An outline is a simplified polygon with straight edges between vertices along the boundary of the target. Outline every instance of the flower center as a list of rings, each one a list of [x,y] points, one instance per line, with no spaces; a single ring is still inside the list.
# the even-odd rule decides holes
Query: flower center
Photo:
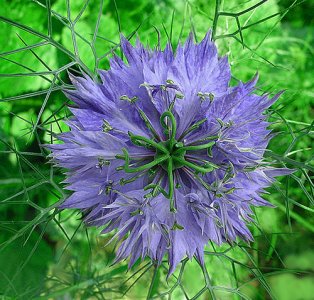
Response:
[[[155,138],[150,139],[145,137],[128,133],[131,141],[134,145],[147,148],[155,151],[155,155],[153,156],[153,160],[145,164],[141,164],[141,162],[137,162],[130,164],[131,159],[126,148],[122,148],[124,155],[117,155],[116,157],[125,161],[124,166],[118,167],[117,170],[123,170],[127,173],[138,173],[138,175],[126,180],[122,179],[119,184],[125,184],[134,181],[142,175],[148,172],[155,174],[159,166],[164,170],[163,175],[154,178],[151,183],[144,187],[144,191],[150,189],[152,191],[144,196],[149,197],[153,197],[161,193],[170,200],[170,210],[175,213],[174,193],[175,185],[174,170],[185,167],[193,171],[196,175],[200,173],[203,174],[213,171],[218,166],[208,161],[204,161],[194,157],[194,160],[203,162],[201,166],[187,159],[187,151],[195,151],[207,149],[209,153],[214,143],[213,141],[199,145],[185,145],[181,140],[186,134],[198,128],[204,121],[204,119],[194,124],[184,132],[182,136],[178,140],[176,139],[177,125],[175,117],[170,109],[161,115],[160,122],[167,140],[161,140],[146,116],[143,111],[140,111],[140,115]],[[167,192],[161,185],[166,174],[167,176]]]
[[[170,140],[166,140],[168,141],[157,143],[160,145],[165,148],[168,152],[169,154],[169,158],[160,164],[163,169],[167,171],[169,163],[169,160],[172,160],[172,170],[178,169],[184,166],[184,157],[186,153],[186,151],[183,146],[183,143],[175,141],[174,145],[171,144],[173,144]],[[154,157],[155,160],[159,159],[159,158],[164,156],[164,153],[158,149],[156,149],[156,153]]]

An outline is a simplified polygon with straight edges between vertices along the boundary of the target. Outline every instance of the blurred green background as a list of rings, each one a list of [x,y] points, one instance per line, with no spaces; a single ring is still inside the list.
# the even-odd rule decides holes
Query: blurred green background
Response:
[[[46,0],[0,0],[0,221],[0,299],[143,299],[147,298],[168,299],[258,299],[314,300],[313,206],[314,202],[313,175],[314,40],[313,1],[281,0],[258,1],[240,0],[217,1],[211,0],[89,0]],[[278,207],[255,209],[257,226],[250,226],[256,241],[249,246],[241,242],[235,247],[207,245],[206,264],[211,283],[210,288],[206,288],[203,274],[196,262],[184,260],[173,276],[166,280],[167,263],[155,270],[149,259],[139,263],[131,270],[127,271],[127,262],[112,266],[116,245],[105,246],[111,236],[99,236],[100,229],[83,227],[80,214],[74,211],[59,212],[56,207],[67,195],[61,182],[64,178],[62,171],[48,163],[48,152],[40,146],[55,139],[52,134],[68,130],[62,120],[69,116],[68,101],[61,92],[61,88],[69,85],[67,72],[85,72],[97,79],[96,69],[106,68],[113,53],[120,55],[119,36],[120,31],[134,43],[136,36],[144,43],[156,48],[159,34],[162,47],[170,40],[174,48],[193,31],[198,42],[210,28],[214,28],[214,36],[221,55],[228,55],[234,77],[232,83],[249,80],[258,71],[260,76],[259,92],[275,93],[285,88],[284,96],[268,111],[276,135],[269,147],[272,151],[267,156],[279,166],[294,168],[296,172],[276,183],[264,197]]]

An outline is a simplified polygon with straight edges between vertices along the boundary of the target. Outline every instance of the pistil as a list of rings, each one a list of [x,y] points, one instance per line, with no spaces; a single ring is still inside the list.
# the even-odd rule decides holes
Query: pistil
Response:
[[[170,200],[170,212],[176,212],[175,203],[175,185],[174,170],[182,168],[195,171],[195,177],[199,173],[204,174],[211,172],[218,167],[214,164],[208,161],[200,160],[204,164],[200,165],[194,163],[188,160],[188,154],[186,158],[187,151],[197,151],[207,149],[209,152],[215,143],[211,141],[204,144],[196,145],[189,145],[185,146],[181,139],[177,140],[176,138],[177,128],[177,123],[174,115],[171,110],[173,108],[171,107],[161,115],[160,122],[167,140],[160,139],[144,112],[140,109],[140,114],[150,132],[151,132],[155,138],[151,139],[128,132],[131,142],[137,146],[155,150],[155,154],[151,161],[141,165],[137,163],[130,165],[130,161],[131,159],[127,149],[123,148],[123,155],[117,155],[116,157],[125,161],[124,165],[115,169],[119,170],[123,170],[127,173],[149,172],[154,167],[159,166],[163,169],[167,176],[168,186],[166,191],[161,185],[164,176],[161,176],[155,183],[151,183],[144,187],[144,190],[150,190],[152,191],[145,195],[145,198],[154,197],[161,193]],[[195,130],[205,122],[205,118],[189,127],[182,135],[183,137],[192,131]],[[126,180],[122,180],[121,184],[132,182],[141,176],[134,176]]]

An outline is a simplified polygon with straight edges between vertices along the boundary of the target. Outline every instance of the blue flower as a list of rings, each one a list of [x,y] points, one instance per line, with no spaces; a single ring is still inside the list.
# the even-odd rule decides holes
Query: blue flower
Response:
[[[124,63],[119,57],[113,57],[109,71],[99,70],[101,83],[96,82],[87,76],[81,77],[70,76],[75,89],[66,91],[66,96],[77,105],[71,109],[74,117],[67,122],[71,130],[58,136],[63,143],[50,146],[54,162],[67,170],[67,189],[73,192],[60,207],[82,210],[86,224],[104,228],[103,233],[115,231],[114,239],[123,240],[117,252],[116,261],[130,257],[129,263],[130,267],[140,258],[148,256],[159,263],[167,256],[169,264],[169,274],[173,272],[177,264],[187,255],[191,259],[194,255],[203,264],[204,246],[210,241],[220,244],[224,242],[233,242],[238,237],[246,241],[252,240],[252,236],[246,225],[253,221],[251,206],[272,206],[259,195],[272,184],[275,176],[287,174],[288,170],[275,168],[263,163],[263,155],[271,137],[264,111],[278,99],[279,94],[272,98],[254,94],[257,76],[247,83],[240,83],[235,87],[230,87],[230,69],[227,57],[219,57],[209,32],[199,44],[194,44],[192,36],[174,52],[169,43],[163,51],[147,49],[138,41],[135,48],[122,36],[121,46],[128,63]]]

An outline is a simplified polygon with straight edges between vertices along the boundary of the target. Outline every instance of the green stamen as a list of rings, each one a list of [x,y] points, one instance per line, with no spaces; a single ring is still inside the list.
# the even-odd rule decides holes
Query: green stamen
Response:
[[[142,215],[145,213],[141,210],[139,209],[136,210],[130,213],[131,216]]]
[[[185,228],[183,226],[177,223],[177,221],[175,221],[171,229],[172,230],[182,230]]]
[[[103,125],[102,126],[103,132],[108,132],[112,130],[113,130],[113,128],[108,121],[104,119],[103,121]]]
[[[139,98],[135,96],[131,98],[130,98],[126,95],[122,95],[120,98],[120,100],[122,100],[130,102],[132,104],[134,104],[138,99]]]
[[[134,182],[136,180],[144,175],[146,173],[142,173],[142,174],[131,177],[127,179],[123,178],[121,178],[119,182],[121,186],[122,185],[123,185]]]
[[[159,136],[151,124],[147,116],[143,110],[139,109],[138,110],[138,111],[140,115],[140,116],[144,122],[146,126],[150,131],[153,135],[155,139],[160,140]]]
[[[179,139],[180,140],[189,133],[199,128],[202,124],[206,122],[207,119],[205,118],[197,122],[192,125],[187,129],[183,132]]]

